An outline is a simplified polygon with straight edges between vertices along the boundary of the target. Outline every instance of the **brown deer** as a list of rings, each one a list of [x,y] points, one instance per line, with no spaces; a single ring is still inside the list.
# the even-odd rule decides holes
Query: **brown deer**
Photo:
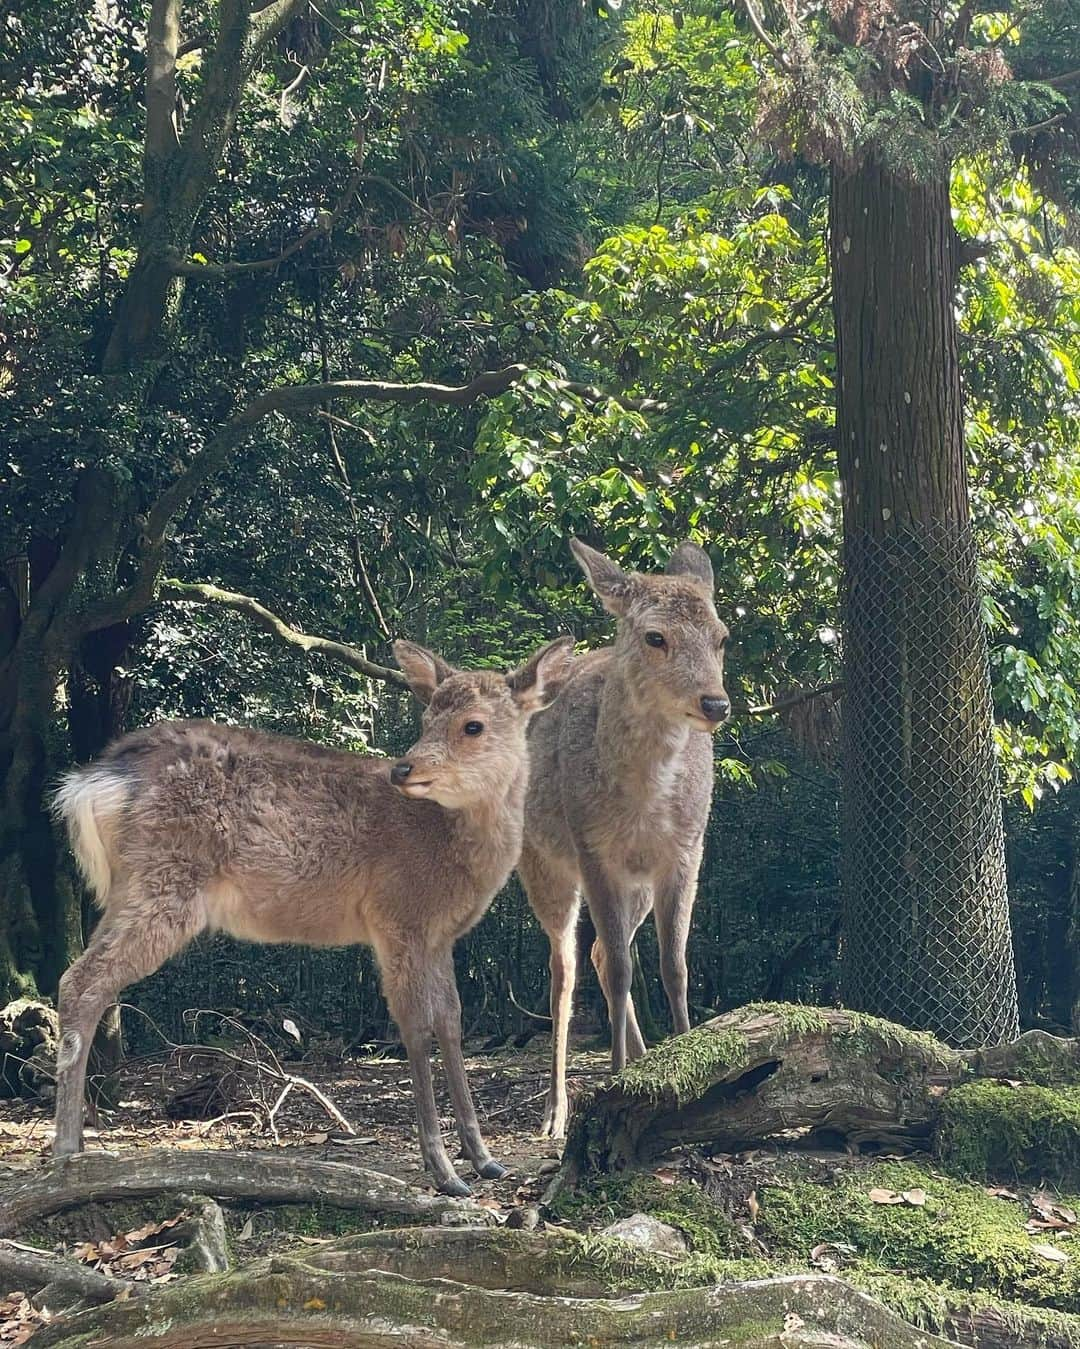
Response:
[[[152,973],[202,931],[215,928],[250,941],[334,946],[362,942],[374,948],[388,1004],[408,1053],[424,1164],[444,1193],[463,1195],[470,1191],[451,1165],[440,1131],[429,1060],[432,1033],[438,1040],[463,1151],[479,1175],[493,1179],[505,1173],[485,1146],[470,1093],[461,1047],[461,1016],[452,958],[454,941],[479,922],[520,855],[528,767],[527,722],[556,696],[571,666],[573,639],[560,637],[510,674],[456,671],[440,657],[408,641],[395,642],[393,653],[424,710],[421,738],[393,765],[296,740],[204,721],[162,722],[119,739],[94,763],[65,777],[55,807],[66,821],[76,857],[104,912],[85,951],[60,980],[55,1153],[80,1151],[87,1056],[99,1018],[124,987]]]
[[[690,541],[679,545],[662,576],[630,573],[575,539],[570,546],[600,601],[619,620],[615,644],[578,660],[557,705],[533,723],[530,732],[532,766],[526,808],[525,841],[519,869],[530,903],[549,937],[553,1034],[552,1071],[542,1131],[556,1137],[564,1133],[567,1113],[566,1056],[576,965],[576,927],[583,893],[598,936],[591,953],[611,1014],[613,1071],[645,1051],[631,997],[631,945],[637,929],[652,909],[655,915],[662,975],[676,1034],[689,1029],[686,948],[713,782],[712,732],[731,712],[722,677],[727,631],[713,605],[713,570],[705,552]]]

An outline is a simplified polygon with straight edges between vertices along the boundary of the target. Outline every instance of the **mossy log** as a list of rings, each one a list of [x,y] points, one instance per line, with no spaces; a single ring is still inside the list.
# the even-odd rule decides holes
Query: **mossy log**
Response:
[[[913,1328],[873,1298],[828,1275],[793,1275],[678,1292],[640,1293],[613,1298],[570,1298],[490,1290],[443,1279],[415,1280],[362,1268],[331,1272],[301,1262],[277,1259],[234,1273],[163,1287],[134,1302],[116,1303],[51,1324],[34,1338],[42,1349],[202,1349],[206,1346],[303,1346],[307,1349],[347,1349],[403,1343],[414,1346],[518,1346],[523,1349],[581,1345],[700,1346],[738,1345],[745,1349],[784,1349],[828,1345],[835,1349],[947,1349],[948,1340]]]
[[[752,1004],[716,1018],[653,1049],[613,1079],[581,1097],[575,1105],[556,1191],[580,1176],[646,1164],[677,1146],[701,1144],[729,1152],[798,1130],[864,1145],[928,1147],[932,1144],[945,1091],[974,1076],[1044,1082],[1080,1081],[1080,1043],[1033,1032],[994,1050],[957,1051],[924,1034],[861,1013],[781,1004]]]
[[[315,1200],[324,1205],[431,1223],[484,1223],[491,1215],[475,1203],[423,1192],[391,1176],[348,1164],[307,1158],[297,1151],[176,1151],[157,1149],[123,1155],[88,1153],[53,1160],[42,1168],[6,1179],[0,1199],[0,1236],[11,1235],[36,1219],[90,1202],[197,1193],[219,1199],[264,1203],[310,1203]]]

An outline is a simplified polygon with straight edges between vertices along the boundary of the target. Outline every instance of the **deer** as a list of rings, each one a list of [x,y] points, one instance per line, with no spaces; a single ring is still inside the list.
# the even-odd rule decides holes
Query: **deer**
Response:
[[[616,1072],[645,1051],[631,996],[632,942],[645,917],[654,912],[662,975],[675,1033],[689,1030],[686,951],[713,785],[712,733],[730,716],[730,701],[724,687],[724,660],[728,629],[714,610],[714,573],[706,551],[688,540],[678,546],[662,574],[629,573],[598,551],[573,538],[570,547],[600,603],[618,620],[614,645],[578,657],[557,703],[533,722],[529,732],[531,765],[519,877],[550,945],[551,1076],[540,1132],[557,1139],[565,1134],[568,1108],[566,1066],[577,951],[576,933],[582,895],[597,932],[591,955],[606,999],[611,1027],[611,1067]]]
[[[205,720],[162,721],[115,740],[97,760],[64,776],[55,797],[55,809],[66,825],[76,860],[103,913],[86,946],[60,980],[54,1153],[62,1157],[81,1151],[86,1061],[99,1019],[125,987],[149,975],[206,929],[219,930],[251,942],[337,946],[365,942],[375,953],[384,994],[407,1051],[423,1165],[443,1193],[463,1197],[471,1191],[451,1163],[440,1130],[429,1056],[433,1034],[437,1040],[463,1153],[481,1179],[496,1179],[507,1173],[484,1143],[468,1083],[461,1041],[461,1012],[452,957],[454,943],[482,918],[519,859],[529,767],[527,725],[558,693],[572,664],[573,638],[563,637],[545,645],[512,672],[458,670],[432,651],[405,640],[394,642],[394,657],[423,709],[420,738],[395,762]]]

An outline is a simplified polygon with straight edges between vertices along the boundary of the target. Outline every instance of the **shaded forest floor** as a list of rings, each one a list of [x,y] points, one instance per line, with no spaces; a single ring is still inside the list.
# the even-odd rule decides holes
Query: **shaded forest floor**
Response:
[[[215,1063],[213,1056],[187,1053],[152,1056],[123,1066],[117,1108],[102,1111],[99,1128],[86,1128],[85,1149],[117,1152],[155,1147],[185,1150],[228,1148],[302,1148],[307,1156],[350,1161],[430,1190],[419,1161],[412,1096],[407,1061],[394,1057],[352,1058],[343,1063],[319,1058],[281,1061],[283,1071],[301,1076],[322,1091],[357,1131],[350,1138],[310,1093],[295,1088],[268,1129],[266,1117],[278,1093],[275,1079],[261,1081],[257,1066],[236,1073]],[[470,1083],[491,1152],[511,1173],[499,1182],[479,1181],[463,1161],[462,1169],[476,1195],[509,1207],[530,1197],[538,1176],[553,1171],[560,1148],[538,1134],[549,1072],[549,1038],[537,1035],[524,1050],[510,1046],[484,1053],[475,1045],[467,1060]],[[49,1152],[53,1120],[50,1105],[16,1099],[0,1101],[0,1184],[5,1171],[38,1161]],[[572,1093],[604,1077],[609,1056],[603,1049],[575,1052],[568,1073]],[[453,1121],[449,1100],[436,1063],[436,1089],[446,1136],[453,1139]],[[168,1118],[181,1110],[188,1118]]]

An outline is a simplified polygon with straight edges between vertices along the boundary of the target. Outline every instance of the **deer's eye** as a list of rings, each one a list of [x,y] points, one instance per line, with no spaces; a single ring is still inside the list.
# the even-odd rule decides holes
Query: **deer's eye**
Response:
[[[645,640],[648,645],[654,648],[661,649],[665,648],[667,644],[664,635],[657,631],[649,631],[645,633]]]
[[[464,724],[463,729],[464,734],[470,736],[478,736],[483,732],[484,726],[482,722],[473,720]]]

